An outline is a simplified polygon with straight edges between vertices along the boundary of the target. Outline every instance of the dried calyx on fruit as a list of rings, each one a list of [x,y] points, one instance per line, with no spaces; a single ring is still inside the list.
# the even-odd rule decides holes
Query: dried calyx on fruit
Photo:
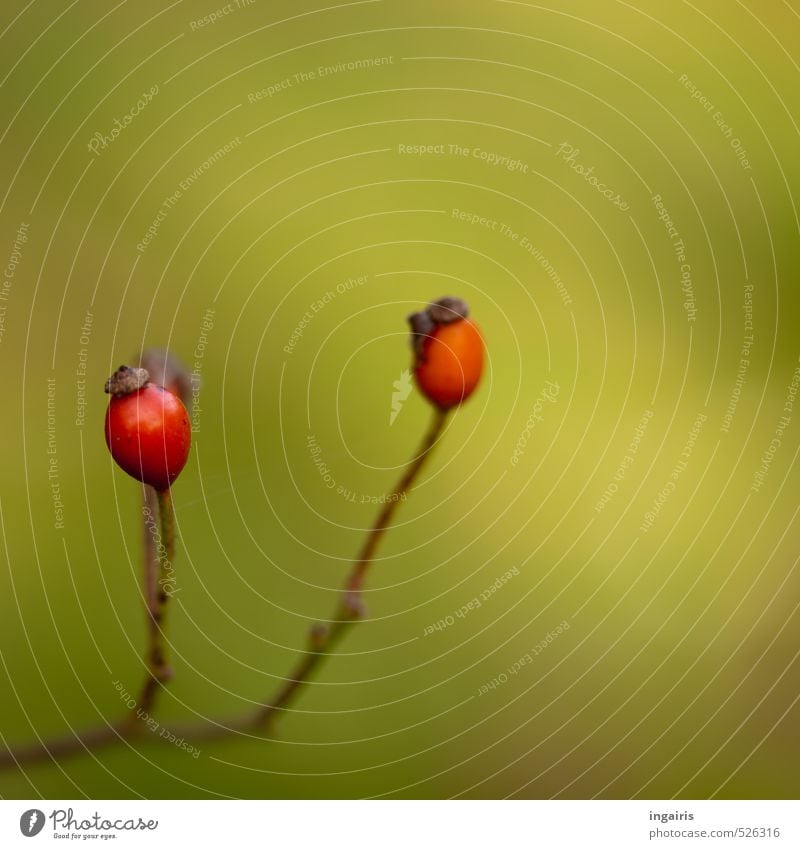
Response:
[[[148,371],[143,368],[135,368],[123,365],[107,379],[105,386],[105,392],[115,397],[123,397],[136,391],[143,387],[149,382],[150,378]]]
[[[159,491],[167,491],[187,462],[191,440],[191,429],[187,411],[179,397],[167,389],[149,382],[149,374],[145,369],[122,366],[106,381],[105,390],[111,397],[105,420],[105,436],[107,445],[115,462],[129,475]]]
[[[430,305],[426,310],[410,315],[408,320],[411,327],[415,378],[420,389],[430,401],[442,410],[447,410],[462,402],[473,392],[479,381],[483,366],[483,340],[477,326],[468,318],[469,312],[467,304],[461,299],[453,297],[444,297]]]

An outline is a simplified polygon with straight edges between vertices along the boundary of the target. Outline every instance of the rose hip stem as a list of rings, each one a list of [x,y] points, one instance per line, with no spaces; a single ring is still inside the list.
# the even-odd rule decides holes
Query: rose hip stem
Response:
[[[147,612],[148,640],[147,656],[148,674],[143,684],[133,717],[151,713],[160,683],[166,683],[171,677],[171,670],[166,661],[166,641],[162,629],[167,606],[165,587],[170,580],[169,570],[174,562],[175,546],[175,526],[174,509],[169,491],[161,495],[152,486],[144,485],[143,506],[143,568],[144,592]],[[139,367],[146,369],[152,382],[171,391],[187,404],[191,391],[191,379],[186,368],[178,358],[163,349],[151,348],[143,350],[138,360]],[[165,550],[163,556],[159,553],[153,528],[152,516],[159,515],[161,542]]]
[[[370,532],[366,538],[347,583],[343,607],[358,617],[361,613],[361,601],[360,597],[366,573],[382,537],[391,523],[394,513],[401,498],[412,486],[414,481],[424,465],[443,429],[447,418],[447,412],[436,408],[433,412],[431,423],[416,455],[408,464],[401,478],[392,491]]]
[[[172,676],[172,670],[168,663],[168,644],[165,633],[165,624],[169,595],[166,588],[172,579],[171,574],[175,551],[175,524],[174,511],[170,489],[155,492],[159,516],[161,549],[157,552],[158,566],[158,577],[154,593],[148,609],[149,617],[147,659],[148,672],[136,704],[132,709],[131,721],[135,724],[140,719],[146,722],[149,718],[160,686],[169,681]]]
[[[159,687],[172,675],[166,659],[167,646],[163,628],[168,599],[167,586],[173,581],[171,572],[175,551],[175,516],[169,487],[160,491],[144,483],[144,588],[148,625],[148,642],[145,654],[147,672],[137,700],[130,712],[121,720],[98,727],[45,740],[40,737],[38,743],[0,750],[0,769],[39,761],[54,760],[88,751],[95,751],[138,735],[152,712]],[[191,385],[188,372],[176,358],[162,350],[150,349],[141,354],[139,368],[122,367],[107,381],[106,392],[120,396],[135,392],[150,383],[165,387],[184,401],[189,396]],[[156,544],[152,518],[156,511],[159,515],[161,547]]]
[[[49,760],[57,761],[64,757],[82,752],[95,751],[138,735],[149,718],[160,686],[170,678],[171,671],[166,661],[166,642],[163,627],[168,597],[164,581],[174,557],[175,539],[174,511],[169,490],[155,492],[155,499],[159,509],[163,550],[159,553],[160,572],[155,595],[155,607],[148,607],[149,618],[147,658],[147,673],[138,698],[127,717],[120,721],[77,733],[66,734],[60,737],[17,748],[0,751],[0,768]]]
[[[366,575],[382,537],[390,525],[401,496],[410,489],[419,474],[444,428],[449,411],[467,399],[479,383],[483,367],[484,347],[480,331],[469,319],[469,308],[466,302],[456,297],[447,296],[429,304],[425,310],[409,316],[414,369],[419,387],[434,409],[430,427],[417,453],[408,464],[369,532],[347,579],[341,599],[332,619],[326,624],[317,624],[310,630],[306,650],[296,666],[272,699],[261,707],[256,714],[256,725],[267,724],[275,713],[285,708],[349,626],[363,617],[362,592]]]
[[[150,544],[145,546],[145,593],[148,616],[148,638],[145,656],[147,672],[138,697],[132,702],[128,722],[132,729],[149,720],[158,691],[173,676],[167,661],[168,648],[165,631],[169,594],[168,587],[174,581],[175,520],[170,488],[185,464],[189,451],[188,419],[183,403],[172,391],[151,381],[148,369],[122,366],[107,380],[105,390],[111,397],[105,420],[106,441],[113,458],[126,473],[143,483],[155,496],[145,495],[144,519]],[[150,504],[155,499],[161,532],[155,530]],[[160,377],[166,368],[159,366]]]
[[[191,397],[192,379],[186,367],[174,354],[159,348],[148,348],[143,350],[138,358],[138,366],[145,369],[150,375],[151,382],[164,387],[178,396],[184,404],[188,405]],[[152,516],[160,512],[155,489],[145,484],[143,498],[143,569],[144,591],[149,629],[152,622],[152,614],[157,604],[156,593],[158,588],[159,560],[154,534],[152,530]]]
[[[434,408],[431,423],[418,450],[410,461],[370,530],[348,576],[333,618],[326,624],[318,623],[309,630],[306,650],[272,698],[266,702],[253,714],[172,728],[174,735],[194,740],[209,740],[224,737],[231,733],[263,730],[277,713],[285,709],[346,631],[347,627],[362,618],[364,612],[361,595],[366,574],[382,537],[390,525],[401,496],[409,491],[425,465],[446,423],[449,411]],[[125,720],[83,732],[0,752],[0,768],[47,760],[56,760],[82,752],[95,751],[138,735],[143,726],[138,719],[146,719],[151,710],[161,682],[150,670],[160,668],[164,643],[163,617],[151,616],[150,643],[148,674],[136,706]],[[161,534],[167,553],[167,561],[171,561],[174,549],[174,521],[169,490],[157,494],[159,502],[164,505]]]
[[[388,496],[386,503],[369,531],[345,584],[341,597],[333,616],[327,624],[318,623],[310,629],[306,650],[293,670],[270,701],[257,710],[255,721],[256,726],[268,724],[275,713],[285,709],[322,661],[341,638],[348,627],[363,617],[364,608],[361,596],[366,575],[382,537],[390,525],[402,495],[408,492],[423,468],[446,424],[448,411],[435,408],[430,425],[418,450],[406,467],[400,479]]]
[[[366,575],[382,537],[390,525],[401,496],[412,488],[444,428],[450,409],[466,399],[476,386],[482,369],[483,345],[479,332],[470,332],[459,347],[446,343],[447,356],[436,353],[441,385],[423,380],[420,387],[434,408],[431,424],[417,452],[410,461],[370,530],[347,579],[333,618],[326,624],[318,623],[309,630],[306,651],[273,697],[255,712],[224,721],[215,720],[174,729],[178,736],[208,740],[223,737],[230,733],[264,730],[277,712],[285,709],[349,626],[364,616],[361,596]],[[163,551],[159,551],[152,540],[161,578],[153,606],[148,605],[152,625],[147,678],[138,704],[139,710],[120,722],[50,740],[39,739],[39,743],[14,749],[0,750],[0,768],[46,759],[56,760],[67,755],[99,749],[132,737],[143,727],[135,720],[143,714],[142,707],[151,708],[164,674],[169,674],[165,659],[163,616],[168,597],[165,582],[174,553],[174,516],[169,488],[157,491],[148,486],[145,493],[155,492],[160,514]],[[431,304],[425,312],[411,315],[412,343],[417,367],[428,363],[426,349],[442,327],[452,326],[468,318],[467,305],[459,299],[447,297]],[[183,394],[178,383],[170,388],[175,394]],[[152,553],[146,555],[145,567],[154,562]]]

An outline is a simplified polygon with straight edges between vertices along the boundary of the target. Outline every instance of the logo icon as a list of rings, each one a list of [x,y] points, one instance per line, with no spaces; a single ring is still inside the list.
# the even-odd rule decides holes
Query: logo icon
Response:
[[[412,384],[410,372],[407,368],[400,375],[399,379],[393,382],[392,386],[395,390],[392,394],[392,410],[390,416],[390,426],[393,425],[402,408],[403,404],[410,394],[412,389]]]
[[[20,818],[20,829],[23,835],[30,837],[36,836],[43,829],[45,822],[45,815],[40,809],[31,809],[24,812]]]

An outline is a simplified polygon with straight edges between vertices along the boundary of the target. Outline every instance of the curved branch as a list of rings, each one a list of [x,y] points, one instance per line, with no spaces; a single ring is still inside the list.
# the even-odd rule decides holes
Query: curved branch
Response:
[[[345,582],[339,603],[327,624],[319,623],[310,629],[306,649],[274,695],[255,711],[226,721],[211,721],[174,728],[169,736],[193,740],[208,740],[247,730],[260,734],[266,733],[275,715],[287,708],[350,626],[363,617],[364,610],[361,596],[366,576],[382,537],[390,525],[402,496],[410,490],[424,466],[446,423],[447,413],[436,408],[429,428],[416,454],[408,464],[370,530]],[[28,746],[0,751],[0,768],[50,759],[58,760],[67,756],[101,748],[142,736],[145,726],[136,719],[143,714],[148,715],[162,680],[155,673],[167,669],[163,643],[162,616],[152,615],[151,619],[155,627],[150,632],[148,675],[138,702],[131,715],[120,722]],[[174,552],[174,517],[171,511],[171,500],[168,493],[158,493],[162,517],[162,534],[170,562]],[[163,585],[156,591],[165,595]]]

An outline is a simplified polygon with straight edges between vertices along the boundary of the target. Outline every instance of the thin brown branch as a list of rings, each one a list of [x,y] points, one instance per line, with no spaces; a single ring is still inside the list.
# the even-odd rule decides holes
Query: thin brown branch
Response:
[[[391,523],[398,504],[411,487],[424,466],[443,429],[447,419],[447,413],[436,408],[431,423],[416,454],[408,464],[394,489],[388,494],[387,499],[375,522],[368,533],[344,586],[341,598],[329,623],[315,625],[309,634],[308,647],[293,671],[270,700],[256,714],[256,725],[267,724],[278,711],[285,710],[301,688],[309,679],[322,661],[341,638],[348,626],[359,620],[363,615],[362,592],[367,572],[383,536]]]
[[[158,511],[160,532],[157,538],[154,533],[152,514],[146,514],[145,521],[154,549],[154,561],[147,559],[146,564],[146,579],[148,583],[148,642],[146,654],[147,673],[134,708],[130,715],[130,722],[136,725],[137,719],[148,718],[152,713],[160,687],[171,679],[172,671],[167,659],[167,643],[165,628],[170,588],[174,583],[173,566],[175,551],[175,520],[171,492],[165,489],[154,493]]]
[[[143,577],[147,619],[146,676],[140,690],[139,700],[128,721],[135,725],[137,718],[151,713],[161,685],[171,679],[171,671],[166,660],[166,642],[162,628],[168,598],[166,589],[172,576],[167,574],[173,567],[175,550],[174,510],[169,492],[165,502],[151,486],[145,486],[143,510]],[[177,357],[165,350],[157,348],[147,348],[139,356],[139,366],[147,370],[151,381],[167,388],[179,396],[184,404],[188,403],[191,391],[191,378],[187,369]],[[160,540],[155,531],[155,515],[161,524]]]
[[[363,616],[362,593],[367,572],[383,536],[390,525],[402,496],[410,490],[424,466],[446,423],[447,413],[437,409],[418,451],[406,467],[370,530],[346,580],[334,614],[327,624],[316,624],[309,632],[307,647],[273,696],[255,711],[228,720],[210,721],[173,728],[170,736],[191,740],[209,740],[244,731],[260,735],[266,732],[276,714],[286,710],[350,626]],[[136,716],[148,716],[161,683],[156,674],[149,674],[132,714],[122,722],[25,747],[0,751],[0,768],[50,759],[57,760],[70,755],[100,748],[141,736],[144,727],[136,721]],[[162,511],[162,532],[170,563],[174,550],[174,518],[168,492],[166,500],[160,492],[159,506],[170,505]],[[166,668],[163,630],[160,626],[163,619],[163,615],[152,617],[158,626],[158,640],[150,644],[148,672]],[[163,557],[159,569],[164,569]],[[163,584],[158,591],[163,594]]]

